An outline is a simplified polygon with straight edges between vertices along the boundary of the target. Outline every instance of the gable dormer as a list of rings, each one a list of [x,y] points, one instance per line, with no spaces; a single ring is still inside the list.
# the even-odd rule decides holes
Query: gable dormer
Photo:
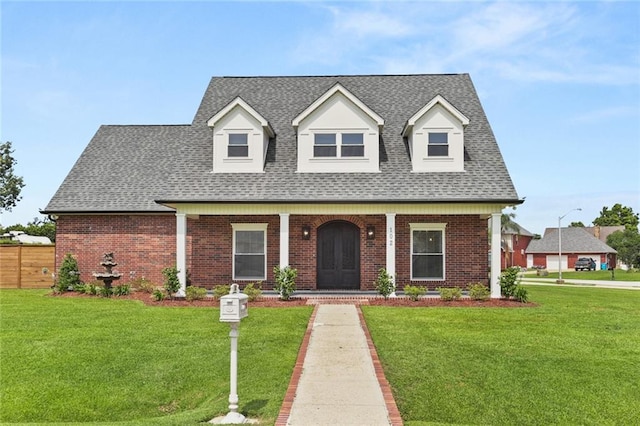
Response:
[[[337,83],[296,117],[291,122],[297,133],[297,172],[379,172],[379,140],[384,121],[381,117],[340,84]]]
[[[403,129],[402,136],[407,138],[412,165],[412,171],[417,172],[459,172],[464,171],[464,128],[469,123],[469,119],[451,104],[443,96],[437,95],[408,120]]]
[[[255,173],[264,172],[264,167],[269,141],[275,134],[267,120],[241,98],[237,97],[207,121],[208,126],[213,128],[213,173]]]

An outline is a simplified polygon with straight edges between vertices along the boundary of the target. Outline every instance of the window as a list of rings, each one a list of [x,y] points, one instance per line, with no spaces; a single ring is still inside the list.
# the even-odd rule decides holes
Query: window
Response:
[[[244,280],[262,280],[266,279],[266,232],[267,224],[232,224],[234,230],[233,239],[233,279]]]
[[[248,135],[245,133],[230,133],[229,136],[228,153],[228,157],[248,157]]]
[[[362,133],[316,133],[314,136],[314,157],[338,157],[338,145],[340,145],[340,157],[364,157],[364,138]]]
[[[431,131],[428,135],[428,148],[427,155],[431,157],[432,156],[449,156],[448,133],[431,133]]]
[[[364,150],[363,133],[342,133],[341,157],[364,157]]]
[[[336,157],[336,134],[329,133],[325,134],[314,134],[314,157]]]
[[[444,280],[444,230],[445,224],[411,224],[411,279],[416,280]]]

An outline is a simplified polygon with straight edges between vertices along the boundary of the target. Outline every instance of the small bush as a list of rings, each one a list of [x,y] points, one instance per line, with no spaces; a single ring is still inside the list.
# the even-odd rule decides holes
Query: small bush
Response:
[[[227,285],[218,285],[214,287],[213,292],[215,299],[219,299],[223,296],[229,294],[230,289],[230,285],[226,284]]]
[[[405,294],[413,301],[418,301],[419,297],[425,295],[427,291],[425,287],[419,286],[406,285],[403,289]]]
[[[460,288],[456,287],[449,288],[447,287],[440,287],[436,289],[439,293],[442,300],[445,301],[451,301],[458,300],[462,297],[462,292]]]
[[[131,292],[131,288],[129,284],[120,284],[122,285],[118,285],[113,288],[113,293],[117,296],[126,296],[130,294]]]
[[[245,287],[243,291],[248,297],[248,302],[252,302],[258,299],[262,294],[261,286],[262,286],[261,282],[251,282],[253,283],[248,283]]]
[[[516,288],[518,285],[520,269],[519,267],[510,267],[502,271],[500,278],[501,293],[506,299],[513,297],[515,293]]]
[[[85,287],[85,294],[94,295],[98,295],[99,291],[101,287],[98,284],[94,283],[87,283],[89,284],[85,284],[84,289]]]
[[[186,289],[186,301],[203,300],[206,296],[207,290],[204,288],[200,287],[188,286]]]
[[[146,278],[142,277],[143,278],[137,278],[129,282],[130,288],[134,291],[139,291],[147,293],[152,294],[155,289],[156,289],[157,285]]]
[[[165,293],[162,288],[157,288],[155,289],[154,289],[151,295],[151,298],[156,301],[161,301],[165,299]]]
[[[170,298],[172,299],[176,292],[177,293],[180,288],[180,283],[178,277],[179,271],[176,266],[171,267],[163,268],[162,273],[165,279],[164,283],[164,287]]]
[[[393,281],[393,277],[389,274],[385,268],[381,268],[376,279],[374,283],[376,291],[386,299],[395,291],[395,287]]]
[[[523,303],[527,303],[528,301],[528,290],[521,286],[517,286],[517,287],[514,293],[514,298],[518,301]]]
[[[110,287],[105,286],[103,287],[97,287],[96,289],[99,296],[108,298],[112,296],[114,292],[112,288]]]
[[[468,289],[469,297],[473,300],[478,300],[485,301],[490,298],[490,289],[485,285],[481,283],[472,283],[468,285]]]
[[[78,263],[71,253],[67,253],[64,257],[58,273],[56,287],[61,292],[72,290],[74,290],[76,285],[81,284],[80,273],[78,267]]]
[[[273,270],[275,281],[274,290],[279,293],[281,300],[289,300],[296,287],[295,282],[296,277],[297,279],[297,269],[286,266],[283,269],[278,266],[274,266]]]

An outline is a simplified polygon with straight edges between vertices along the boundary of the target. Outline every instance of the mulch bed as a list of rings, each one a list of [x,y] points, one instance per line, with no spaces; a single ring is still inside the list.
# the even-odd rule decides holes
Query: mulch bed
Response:
[[[538,306],[534,303],[521,303],[513,300],[499,299],[492,299],[485,301],[476,301],[468,299],[463,299],[455,301],[444,301],[439,298],[422,298],[414,302],[406,297],[400,297],[385,299],[377,296],[371,297],[354,296],[350,297],[327,297],[319,296],[306,298],[294,297],[287,301],[282,301],[275,297],[262,297],[255,301],[250,302],[251,307],[289,307],[322,304],[353,304],[379,306],[400,307],[481,307],[495,308],[500,307],[515,308]],[[178,307],[207,307],[211,308],[219,306],[219,300],[209,297],[203,300],[188,301],[184,299],[180,299],[157,301],[153,300],[150,294],[142,292],[135,292],[127,296],[111,296],[115,298],[129,300],[138,300],[149,306]],[[54,297],[76,297],[80,298],[97,297],[73,292],[67,292]]]

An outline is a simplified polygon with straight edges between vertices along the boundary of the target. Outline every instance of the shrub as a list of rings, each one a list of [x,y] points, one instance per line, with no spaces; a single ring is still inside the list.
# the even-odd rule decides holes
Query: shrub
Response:
[[[484,301],[490,299],[490,289],[485,285],[481,283],[469,283],[468,288],[469,297],[473,300],[480,300]]]
[[[460,299],[462,295],[462,292],[460,288],[456,287],[449,288],[447,287],[438,287],[436,290],[439,292],[440,296],[443,301],[452,301]]]
[[[523,303],[527,303],[528,301],[528,290],[521,286],[517,286],[515,291],[514,294],[514,298],[518,301]]]
[[[114,292],[112,288],[110,287],[105,286],[103,287],[96,287],[96,290],[99,296],[108,298],[112,296]]]
[[[281,300],[289,300],[292,294],[295,290],[295,280],[297,277],[297,269],[286,266],[283,269],[278,266],[274,266],[273,270],[275,281],[274,290],[278,292]]]
[[[171,299],[173,299],[174,294],[177,293],[180,288],[180,283],[178,277],[178,273],[179,271],[176,266],[171,267],[163,268],[162,273],[165,279],[164,283],[164,287],[168,294]]]
[[[186,300],[191,301],[204,299],[206,296],[206,289],[201,287],[188,286],[186,289]]]
[[[97,295],[98,294],[101,287],[97,284],[94,282],[90,283],[89,283],[84,286],[84,292],[87,294],[93,295]]]
[[[213,292],[215,299],[219,299],[223,296],[229,294],[230,289],[230,285],[218,285],[214,287]]]
[[[77,260],[73,257],[71,253],[67,253],[63,259],[59,271],[56,284],[56,289],[61,292],[72,290],[81,283]]]
[[[393,281],[393,277],[389,274],[385,268],[381,268],[376,279],[374,283],[376,291],[386,299],[395,291],[395,287]]]
[[[131,288],[129,284],[120,284],[122,285],[118,285],[113,288],[113,293],[117,296],[125,296],[130,294],[131,292]]]
[[[262,294],[261,286],[261,282],[251,282],[253,283],[248,283],[245,287],[243,291],[248,297],[248,301],[251,302],[257,300]]]
[[[151,297],[152,299],[156,301],[161,301],[165,299],[165,294],[162,288],[157,288],[152,292]]]
[[[520,271],[520,267],[510,267],[502,271],[500,278],[501,294],[506,298],[511,298],[515,293],[516,288],[518,285],[518,278]]]
[[[420,296],[422,296],[426,294],[426,288],[421,286],[417,286],[407,285],[403,288],[405,294],[411,299],[411,300],[416,301],[418,300]]]
[[[137,278],[129,282],[130,288],[134,291],[140,291],[151,294],[155,289],[158,285],[143,277],[141,278]]]

